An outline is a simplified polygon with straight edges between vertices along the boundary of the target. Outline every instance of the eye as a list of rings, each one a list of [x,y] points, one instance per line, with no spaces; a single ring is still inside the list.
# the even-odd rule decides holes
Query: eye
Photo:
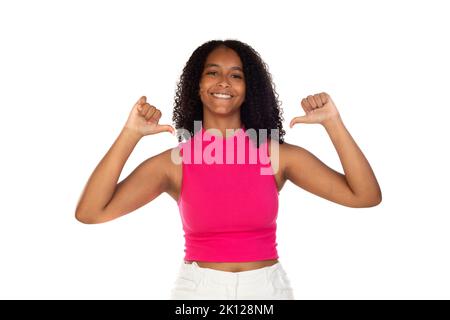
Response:
[[[210,72],[206,72],[206,75],[212,74],[216,74],[218,72],[214,71],[208,71]],[[241,79],[242,79],[242,76],[238,75],[239,74],[235,74],[231,76]]]

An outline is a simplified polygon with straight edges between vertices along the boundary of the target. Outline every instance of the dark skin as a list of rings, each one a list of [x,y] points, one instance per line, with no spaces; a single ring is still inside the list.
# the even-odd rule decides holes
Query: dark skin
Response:
[[[170,148],[144,161],[119,183],[117,182],[124,165],[135,146],[143,136],[165,132],[174,132],[170,125],[160,125],[161,111],[147,102],[143,95],[134,106],[127,122],[117,139],[91,175],[78,203],[75,216],[81,223],[101,223],[112,220],[129,213],[147,204],[166,191],[178,203],[182,181],[182,169],[179,157],[179,147]],[[346,128],[331,97],[325,93],[307,96],[301,103],[305,115],[292,119],[291,127],[298,123],[322,124],[328,134],[339,156],[345,174],[333,170],[304,148],[286,142],[280,145],[275,141],[268,141],[270,159],[279,193],[286,181],[290,181],[295,185],[317,196],[347,207],[360,208],[376,206],[381,202],[381,191],[374,174],[367,160]],[[245,89],[244,74],[235,67],[242,67],[242,63],[238,55],[232,50],[218,47],[209,55],[205,64],[216,64],[203,70],[199,92],[203,105],[204,116],[203,125],[205,129],[218,128],[225,137],[225,129],[236,129],[242,126],[239,109],[245,98]],[[275,264],[279,260],[266,260],[246,262],[215,262],[197,261],[200,267],[232,272],[252,270]],[[212,95],[215,91],[232,95],[232,99],[216,99]]]
[[[211,128],[219,129],[222,133],[222,137],[226,137],[226,129],[239,129],[242,125],[240,117],[240,108],[245,98],[245,77],[241,60],[234,50],[224,47],[219,47],[210,53],[206,60],[199,86],[199,92],[203,105],[203,127],[207,130]],[[236,272],[256,269],[275,264],[279,261],[275,259],[271,260],[244,262],[214,262],[196,261],[200,267],[232,272]],[[212,93],[226,93],[232,95],[231,99],[216,97]]]
[[[245,98],[246,89],[242,63],[238,55],[231,49],[224,47],[219,47],[210,53],[206,60],[205,65],[199,85],[199,93],[203,106],[203,125],[206,130],[212,128],[219,129],[225,138],[226,129],[237,129],[241,127],[240,108]],[[229,94],[233,97],[229,98],[214,97],[213,93],[224,93]]]

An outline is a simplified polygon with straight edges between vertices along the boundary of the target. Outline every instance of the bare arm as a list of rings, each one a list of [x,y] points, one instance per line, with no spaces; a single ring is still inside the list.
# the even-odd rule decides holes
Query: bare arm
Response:
[[[147,160],[140,164],[128,177],[118,184],[117,183],[124,166],[131,153],[140,139],[145,135],[174,130],[169,125],[157,125],[162,113],[159,110],[145,102],[145,95],[134,106],[126,124],[109,150],[92,173],[83,191],[76,208],[75,216],[78,221],[85,223],[99,223],[109,221],[134,210],[154,199],[166,188],[168,181],[166,172],[167,156],[168,152],[162,153]]]
[[[362,202],[364,202],[370,206],[376,205],[380,203],[382,199],[382,193],[374,173],[368,161],[348,131],[340,118],[338,120],[332,121],[324,126],[331,139],[334,146],[337,152],[344,170],[346,181],[353,194]]]
[[[306,115],[294,118],[291,122],[291,127],[296,123],[319,123],[323,125],[328,133],[337,152],[344,170],[345,175],[338,172],[328,167],[312,154],[305,149],[295,146],[287,146],[287,177],[296,184],[315,194],[334,202],[351,207],[370,207],[379,204],[382,199],[381,189],[367,160],[346,128],[333,101],[327,93],[323,92],[315,95],[310,95],[302,100],[301,105]]]
[[[136,133],[126,128],[124,128],[120,133],[114,143],[92,173],[85,187],[79,200],[76,210],[76,218],[80,221],[86,223],[95,223],[100,222],[105,219],[102,217],[102,213],[108,203],[111,199],[116,188],[117,182],[124,166],[131,153],[141,137]]]
[[[380,203],[382,198],[381,191],[374,174],[369,164],[363,154],[342,123],[333,123],[325,127],[328,132],[341,160],[345,175],[334,170],[326,165],[310,152],[303,148],[293,145],[285,144],[284,148],[286,156],[286,178],[298,186],[314,194],[326,199],[345,206],[358,208],[375,206]]]

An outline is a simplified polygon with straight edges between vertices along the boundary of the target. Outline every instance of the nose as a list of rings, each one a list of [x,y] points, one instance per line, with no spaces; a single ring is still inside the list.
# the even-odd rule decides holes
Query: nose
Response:
[[[229,87],[230,85],[228,81],[227,82],[227,77],[221,77],[219,80],[218,84],[216,85],[224,87]]]

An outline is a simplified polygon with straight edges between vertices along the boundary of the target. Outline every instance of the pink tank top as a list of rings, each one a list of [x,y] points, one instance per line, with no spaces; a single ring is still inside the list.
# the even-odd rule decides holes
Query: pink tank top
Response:
[[[276,236],[276,222],[278,211],[278,190],[268,154],[268,140],[257,147],[243,127],[228,137],[222,137],[208,132],[202,127],[194,136],[179,144],[182,161],[182,184],[178,205],[183,227],[185,240],[185,261],[238,262],[278,259]],[[223,148],[223,152],[217,147],[220,143]],[[215,158],[215,163],[210,159]]]

